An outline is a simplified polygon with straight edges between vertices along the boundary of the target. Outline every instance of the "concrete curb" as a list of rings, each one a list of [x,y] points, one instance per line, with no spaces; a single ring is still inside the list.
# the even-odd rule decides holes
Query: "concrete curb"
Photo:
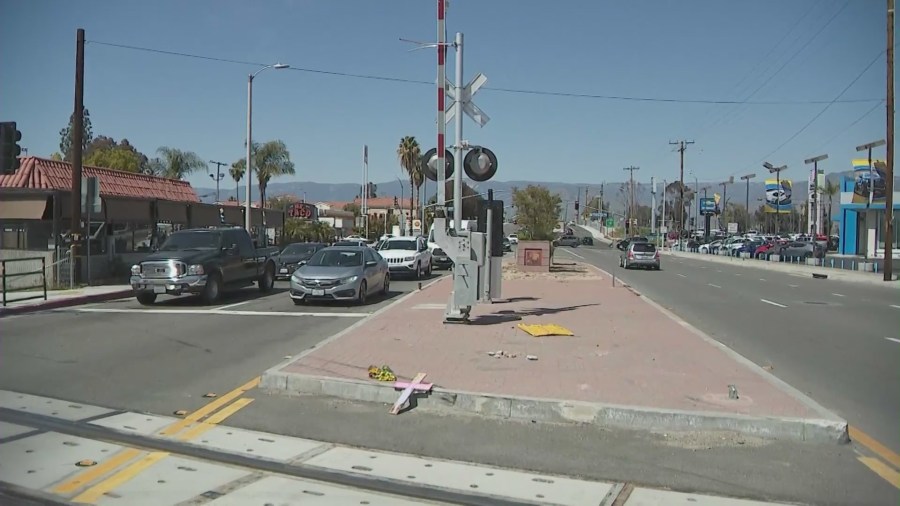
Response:
[[[75,306],[124,298],[132,296],[134,292],[130,289],[104,293],[71,297],[45,301],[39,303],[13,307],[0,308],[0,317],[14,315],[36,312]]]
[[[556,423],[575,423],[602,427],[658,431],[733,431],[741,434],[770,439],[834,444],[848,442],[846,421],[781,417],[762,417],[725,413],[675,410],[552,399],[506,396],[475,392],[457,391],[435,387],[429,395],[416,396],[414,403],[419,408],[446,412],[451,411],[501,418]],[[290,373],[270,369],[262,375],[259,387],[266,392],[285,395],[319,395],[357,401],[391,404],[397,400],[398,393],[391,384],[380,384],[369,381],[351,380]]]

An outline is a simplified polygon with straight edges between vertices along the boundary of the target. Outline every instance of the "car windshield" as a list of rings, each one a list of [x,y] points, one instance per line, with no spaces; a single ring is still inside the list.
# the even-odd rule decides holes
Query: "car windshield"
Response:
[[[633,245],[633,251],[645,253],[643,252],[655,252],[656,248],[653,244],[641,242],[635,242]]]
[[[339,249],[329,249],[322,249],[312,256],[307,265],[315,267],[354,267],[361,266],[363,261],[363,255],[362,251]]]
[[[282,250],[282,254],[289,255],[306,255],[316,252],[317,246],[313,244],[296,243],[287,246]]]
[[[360,246],[361,241],[348,241],[344,240],[346,241],[339,241],[334,243],[334,246]]]
[[[444,256],[447,254],[440,248],[435,248],[432,252],[433,256]]]
[[[416,241],[412,240],[389,240],[382,245],[380,249],[383,250],[400,250],[417,251]]]
[[[179,251],[195,249],[215,249],[221,247],[221,234],[216,232],[181,232],[170,235],[160,248],[160,251]]]

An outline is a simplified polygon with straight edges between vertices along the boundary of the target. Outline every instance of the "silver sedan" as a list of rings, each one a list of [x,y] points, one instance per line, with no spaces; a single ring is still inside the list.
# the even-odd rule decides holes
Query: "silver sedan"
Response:
[[[390,276],[388,264],[374,249],[363,246],[342,246],[325,248],[315,253],[306,264],[295,270],[290,279],[290,298],[298,305],[315,300],[330,301],[355,301],[360,304],[364,304],[369,296],[377,293],[388,295],[390,288]]]

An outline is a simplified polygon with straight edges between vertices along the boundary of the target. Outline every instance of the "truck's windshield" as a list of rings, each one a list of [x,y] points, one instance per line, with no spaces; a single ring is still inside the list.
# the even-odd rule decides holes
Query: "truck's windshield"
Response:
[[[221,234],[216,232],[201,232],[194,231],[190,232],[177,232],[168,237],[161,247],[159,251],[176,251],[192,249],[215,249],[221,247]]]

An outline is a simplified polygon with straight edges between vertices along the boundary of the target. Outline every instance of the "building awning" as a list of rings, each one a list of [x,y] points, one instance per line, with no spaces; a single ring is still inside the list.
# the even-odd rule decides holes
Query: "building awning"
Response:
[[[5,198],[0,201],[0,219],[5,220],[19,219],[32,220],[42,220],[47,207],[47,196],[36,196],[29,198]]]

